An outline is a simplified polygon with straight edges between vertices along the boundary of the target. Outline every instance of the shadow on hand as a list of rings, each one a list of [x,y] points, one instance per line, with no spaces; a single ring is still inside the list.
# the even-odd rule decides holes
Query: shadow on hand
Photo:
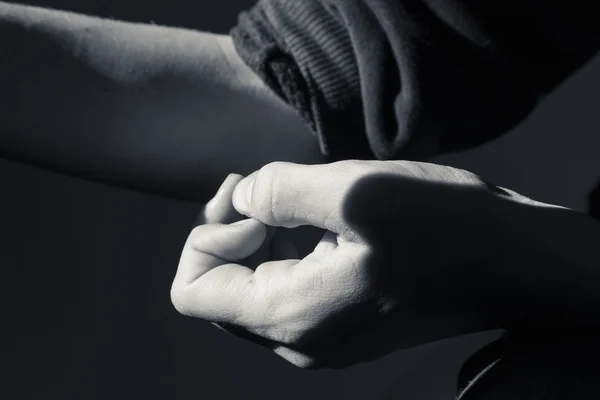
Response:
[[[369,174],[355,183],[343,200],[343,218],[351,228],[354,236],[372,249],[365,261],[368,281],[380,301],[376,305],[362,306],[332,316],[323,324],[325,332],[340,331],[340,326],[347,326],[346,350],[353,349],[352,360],[340,361],[339,367],[373,360],[395,351],[465,334],[497,329],[564,329],[573,330],[590,324],[590,308],[582,305],[574,307],[574,299],[585,295],[576,285],[580,280],[563,260],[554,256],[551,251],[540,251],[540,244],[545,244],[546,235],[530,236],[544,231],[551,235],[569,229],[571,218],[587,218],[569,209],[517,201],[509,192],[485,182],[453,183],[430,179],[417,179],[390,173]],[[319,342],[322,351],[324,330],[306,336],[301,347],[308,348]],[[358,354],[358,341],[371,343],[365,354]],[[351,315],[365,316],[359,320]]]

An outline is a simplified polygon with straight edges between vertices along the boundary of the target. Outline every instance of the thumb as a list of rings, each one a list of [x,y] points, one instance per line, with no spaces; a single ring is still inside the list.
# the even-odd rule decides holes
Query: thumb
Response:
[[[308,225],[331,231],[344,237],[351,237],[351,230],[344,220],[342,207],[345,198],[357,179],[370,170],[356,161],[355,162],[314,165],[305,165],[286,162],[274,162],[249,175],[237,183],[232,195],[233,206],[241,214],[255,218],[268,225],[278,227],[295,228],[299,226]]]

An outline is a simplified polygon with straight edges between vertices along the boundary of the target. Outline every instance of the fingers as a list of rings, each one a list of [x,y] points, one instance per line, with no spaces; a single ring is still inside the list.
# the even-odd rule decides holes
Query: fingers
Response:
[[[238,174],[229,174],[220,187],[215,195],[205,206],[202,213],[203,217],[203,223],[207,224],[216,223],[222,223],[224,224],[234,222],[240,218],[240,214],[234,208],[231,200],[233,192],[236,186],[243,178],[243,176]]]
[[[310,225],[331,231],[341,235],[350,231],[342,218],[342,203],[352,184],[360,175],[365,173],[366,168],[357,168],[359,161],[350,161],[343,164],[337,163],[317,165],[304,165],[287,162],[277,162],[271,163],[243,179],[237,184],[233,193],[233,205],[238,212],[257,219],[268,225],[292,228],[304,225]]]
[[[244,219],[244,216],[236,211],[232,203],[232,197],[233,191],[238,182],[242,180],[243,176],[236,174],[229,174],[222,184],[213,198],[206,204],[201,213],[194,226],[217,223],[226,224],[232,223]],[[259,264],[254,260],[262,260],[268,258],[269,247],[268,245],[276,231],[275,227],[266,226],[267,231],[266,238],[262,247],[258,249],[256,253],[252,254],[245,264],[249,266],[251,265],[255,266]]]
[[[241,336],[256,342],[260,337],[283,345],[298,346],[317,321],[327,320],[327,314],[334,314],[357,298],[363,297],[362,273],[355,267],[359,246],[350,246],[340,251],[332,231],[326,234],[313,253],[301,260],[293,259],[264,262],[254,271],[235,262],[246,258],[261,246],[266,236],[265,226],[260,221],[250,219],[229,225],[215,223],[200,226],[194,229],[185,245],[171,292],[172,302],[180,313],[219,324],[221,328],[239,335],[245,332],[255,336]],[[282,356],[298,365],[308,365],[299,354],[285,352]],[[290,257],[293,250],[282,244],[279,253],[284,258]]]
[[[184,314],[209,319],[209,315],[227,314],[224,309],[232,309],[239,300],[247,290],[240,287],[251,284],[253,269],[268,259],[285,260],[298,258],[298,253],[295,247],[286,240],[278,239],[270,246],[265,245],[271,241],[276,228],[267,226],[256,220],[246,219],[233,223],[243,216],[236,211],[231,201],[232,193],[236,185],[243,177],[237,174],[229,174],[215,195],[205,206],[198,221],[198,225],[192,231],[183,249],[175,279],[172,286],[171,295],[175,307]],[[229,296],[225,302],[219,296],[218,290],[241,294],[237,296]],[[213,295],[217,301],[207,302],[212,305],[207,307],[200,297],[208,299]],[[245,265],[238,265],[233,262],[241,262]],[[231,290],[237,286],[239,290]]]
[[[232,205],[231,198],[233,191],[237,183],[244,178],[241,175],[232,173],[228,175],[217,191],[213,198],[202,208],[192,226],[192,229],[197,226],[212,223],[230,223],[235,221],[241,219],[242,215],[238,213]]]
[[[235,262],[247,257],[256,251],[262,244],[266,236],[266,227],[260,222],[253,219],[246,219],[229,225],[221,224],[206,224],[194,228],[185,243],[180,260],[176,278],[183,283],[189,284],[211,270],[224,264]]]
[[[339,297],[353,297],[360,287],[358,277],[347,277],[346,270],[355,271],[354,247],[339,252],[337,235],[348,231],[341,217],[341,207],[345,194],[359,176],[356,168],[342,168],[338,165],[303,165],[279,162],[270,164],[245,179],[238,176],[228,177],[215,197],[206,207],[206,224],[196,227],[185,244],[171,292],[173,304],[180,313],[222,324],[232,324],[273,340],[294,337],[286,332],[301,334],[303,328],[299,326],[279,327],[280,321],[295,320],[296,314],[318,309],[323,302],[328,303]],[[267,228],[264,224],[287,227],[312,225],[329,231],[309,257],[297,261],[297,250],[285,242],[273,242],[271,258],[284,260],[261,263],[255,272],[246,266],[246,259],[263,246],[267,237]],[[231,209],[253,217],[236,224],[225,224]],[[244,185],[250,184],[254,178],[248,205],[242,198]],[[335,309],[339,306],[332,303],[328,308]]]
[[[245,266],[233,263],[254,253],[262,244],[266,235],[265,225],[250,218],[231,225],[217,224],[201,225],[192,231],[183,249],[178,268],[171,290],[171,298],[176,309],[183,314],[213,321],[233,322],[243,306],[252,296],[253,271]]]

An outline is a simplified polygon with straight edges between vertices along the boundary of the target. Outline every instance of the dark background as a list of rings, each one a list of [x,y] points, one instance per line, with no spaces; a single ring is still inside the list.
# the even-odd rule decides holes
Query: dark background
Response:
[[[169,290],[182,245],[199,206],[86,182],[0,160],[0,228],[2,279],[2,330],[8,339],[3,341],[2,399],[307,399],[453,399],[457,369],[470,352],[497,335],[493,332],[454,339],[390,355],[382,360],[341,371],[302,371],[263,349],[222,333],[206,323],[178,316],[169,302]],[[530,118],[514,132],[493,143],[473,151],[442,157],[438,161],[474,171],[495,183],[540,200],[583,210],[586,195],[600,174],[600,134],[600,62],[595,60],[549,97]],[[181,26],[222,33],[235,23],[236,13],[253,4],[253,0],[190,1],[180,0],[161,1],[123,0],[119,1],[51,0],[28,3],[127,20]]]

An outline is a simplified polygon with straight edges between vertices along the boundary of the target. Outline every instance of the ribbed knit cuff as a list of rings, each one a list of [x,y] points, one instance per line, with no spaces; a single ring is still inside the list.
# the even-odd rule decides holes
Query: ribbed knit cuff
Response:
[[[317,136],[322,153],[333,161],[348,158],[372,158],[365,132],[359,76],[354,52],[348,31],[335,11],[316,0],[261,0],[255,7],[239,15],[238,25],[230,31],[238,54],[276,94],[297,110]]]

